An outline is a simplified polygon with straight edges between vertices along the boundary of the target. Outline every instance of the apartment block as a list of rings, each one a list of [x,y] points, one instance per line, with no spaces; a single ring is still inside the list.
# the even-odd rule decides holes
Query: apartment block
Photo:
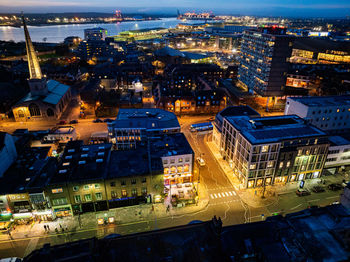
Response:
[[[241,181],[242,185],[246,188],[258,187],[278,183],[284,183],[320,177],[327,155],[329,143],[325,133],[296,116],[284,116],[253,118],[246,116],[224,117],[221,142],[220,148],[222,156],[228,163],[232,169],[234,175]]]

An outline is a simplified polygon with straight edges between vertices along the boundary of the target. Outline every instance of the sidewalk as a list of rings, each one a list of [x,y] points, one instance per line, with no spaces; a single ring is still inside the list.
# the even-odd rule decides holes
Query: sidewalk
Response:
[[[167,213],[167,205],[161,203],[153,204],[155,210],[152,210],[152,204],[145,204],[118,208],[105,211],[85,213],[80,215],[80,224],[79,221],[79,216],[59,218],[54,221],[47,222],[49,221],[36,222],[30,225],[18,225],[13,229],[11,231],[11,236],[13,240],[17,239],[37,237],[51,234],[56,235],[55,229],[57,229],[59,233],[70,233],[82,230],[92,230],[102,228],[102,226],[98,226],[97,219],[105,216],[108,217],[115,217],[115,225],[121,225],[144,221],[152,221],[156,218],[174,217],[197,212],[207,207],[209,201],[209,197],[207,192],[202,184],[199,184],[199,194],[198,205],[194,204],[184,207],[172,207]],[[6,233],[0,234],[0,241],[10,240],[10,236]],[[49,226],[49,232],[45,231],[44,225]]]

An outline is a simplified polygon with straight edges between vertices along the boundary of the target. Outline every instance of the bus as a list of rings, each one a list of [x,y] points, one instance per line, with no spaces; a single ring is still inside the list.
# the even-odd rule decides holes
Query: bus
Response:
[[[192,124],[190,127],[190,131],[192,132],[209,131],[213,130],[213,126],[211,122],[206,122],[204,123]]]

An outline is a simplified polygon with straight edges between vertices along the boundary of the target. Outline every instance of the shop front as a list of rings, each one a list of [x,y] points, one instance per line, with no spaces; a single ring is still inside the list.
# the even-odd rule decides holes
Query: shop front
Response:
[[[13,218],[16,224],[20,225],[27,224],[31,223],[33,220],[33,214],[30,212],[24,212],[22,213],[15,213],[13,214]]]
[[[52,221],[53,219],[53,217],[52,210],[43,210],[41,211],[35,211],[33,212],[33,216],[35,221]]]
[[[54,218],[58,218],[72,216],[72,210],[70,205],[65,205],[63,206],[59,206],[53,207],[53,212]]]

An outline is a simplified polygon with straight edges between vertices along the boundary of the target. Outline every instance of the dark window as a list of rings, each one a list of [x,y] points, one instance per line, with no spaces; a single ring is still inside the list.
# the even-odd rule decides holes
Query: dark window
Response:
[[[39,116],[41,115],[40,110],[40,108],[35,104],[33,103],[29,105],[29,109],[31,117],[32,116]]]
[[[53,109],[49,108],[47,110],[47,116],[52,117],[50,116],[54,116],[54,112]]]

